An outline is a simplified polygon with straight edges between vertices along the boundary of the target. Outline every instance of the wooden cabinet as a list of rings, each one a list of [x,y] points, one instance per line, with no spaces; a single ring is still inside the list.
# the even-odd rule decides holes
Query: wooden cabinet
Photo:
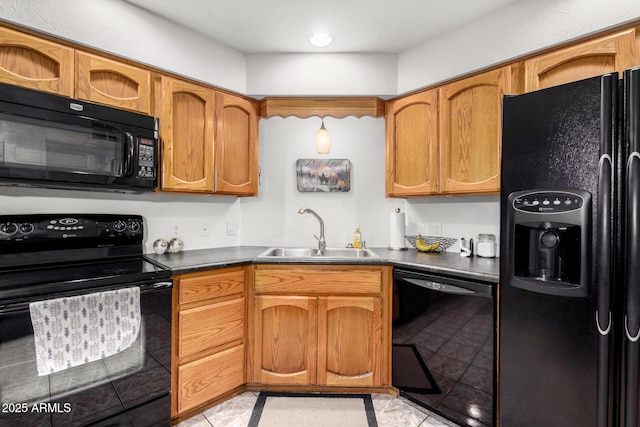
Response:
[[[631,67],[640,65],[640,58],[636,43],[636,32],[633,28],[618,33],[576,44],[541,55],[525,61],[525,88],[527,92],[545,88],[583,79],[611,72],[621,72]]]
[[[256,195],[258,187],[258,104],[249,100],[213,90],[202,86],[163,76],[159,85],[156,89],[156,115],[160,118],[162,153],[162,172],[161,189],[167,191],[201,192],[240,195]]]
[[[216,98],[216,114],[215,185],[216,193],[240,195],[256,195],[258,190],[258,103],[242,98],[224,93],[217,93]]]
[[[359,297],[349,296],[347,297],[318,297],[318,351],[317,384],[333,386],[379,386],[384,384],[383,375],[383,353],[382,297]]]
[[[400,197],[404,196],[434,194],[438,192],[438,117],[437,90],[430,90],[405,97],[386,103],[386,195]]]
[[[255,297],[254,304],[253,329],[254,351],[253,382],[264,384],[295,384],[302,385],[315,383],[316,374],[317,322],[317,298],[306,296],[280,296],[262,295]]]
[[[131,110],[149,115],[151,94],[150,89],[150,71],[128,65],[88,53],[76,50],[75,72],[76,80],[76,98],[112,106]]]
[[[500,168],[501,112],[502,96],[511,90],[511,67],[507,66],[458,81],[439,88],[440,116],[440,193],[451,194],[495,193],[500,191]]]
[[[253,338],[249,383],[312,386],[379,387],[390,385],[390,315],[390,267],[366,266],[315,266],[309,265],[283,266],[257,265],[254,271],[254,293],[250,334]]]
[[[75,98],[149,114],[151,94],[150,89],[150,71],[105,58],[10,29],[0,27],[0,82],[6,83]]]
[[[174,343],[172,403],[172,417],[174,418],[194,410],[243,386],[245,382],[245,299],[246,271],[244,267],[233,267],[207,272],[200,272],[175,276]]]
[[[162,76],[160,90],[156,89],[156,114],[160,119],[160,137],[162,149],[161,164],[162,173],[161,190],[213,193],[214,185],[214,130],[215,92],[211,89],[173,78]]]
[[[387,104],[386,125],[386,196],[399,197],[444,194],[478,194],[499,192],[501,108],[502,95],[511,91],[511,67],[507,66],[454,82],[438,88],[394,100]]]
[[[0,82],[6,83],[65,96],[72,97],[74,90],[74,52],[72,48],[51,42],[26,34],[6,28],[0,27]]]

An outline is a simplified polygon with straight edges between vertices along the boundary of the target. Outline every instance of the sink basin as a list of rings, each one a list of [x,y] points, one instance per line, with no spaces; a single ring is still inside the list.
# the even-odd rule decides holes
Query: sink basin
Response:
[[[323,254],[319,254],[317,249],[307,248],[287,248],[281,247],[279,248],[270,248],[258,256],[258,258],[267,258],[271,259],[282,258],[293,258],[306,259],[306,258],[318,260],[331,259],[377,258],[380,258],[374,252],[368,249],[336,248],[327,248]]]

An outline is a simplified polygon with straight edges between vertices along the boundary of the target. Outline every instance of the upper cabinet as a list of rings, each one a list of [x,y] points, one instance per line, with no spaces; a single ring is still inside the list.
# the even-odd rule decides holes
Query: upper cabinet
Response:
[[[214,130],[215,92],[207,88],[180,80],[164,76],[161,78],[160,89],[156,88],[156,114],[160,120],[160,136],[162,149],[161,164],[162,173],[161,190],[213,193],[214,185]]]
[[[636,32],[633,28],[615,34],[572,45],[568,47],[537,56],[525,62],[525,90],[528,92],[617,71],[620,73],[626,69],[640,64],[636,50]]]
[[[511,91],[511,67],[507,66],[496,70],[476,75],[444,86],[439,89],[440,95],[440,193],[448,194],[495,193],[500,191],[500,176],[501,104],[503,95]]]
[[[76,50],[76,98],[127,109],[146,114],[150,113],[150,71]]]
[[[150,71],[88,53],[10,29],[0,27],[0,82],[6,83],[65,96],[131,110],[146,114],[150,114]]]
[[[478,194],[499,192],[501,108],[502,95],[511,91],[511,65],[454,82],[438,88],[394,100],[387,104],[386,121],[386,196],[397,197],[434,195],[441,194]]]
[[[216,114],[215,187],[216,193],[240,195],[256,195],[258,190],[258,103],[239,97],[219,92],[216,96]]]
[[[155,92],[156,103],[155,114],[160,118],[160,135],[162,147],[162,172],[161,189],[167,191],[215,193],[238,195],[256,195],[258,188],[258,103],[252,101],[181,80],[163,76]]]
[[[404,196],[434,194],[438,192],[438,119],[437,90],[430,90],[405,97],[386,103],[386,196]]]
[[[0,27],[0,82],[7,83],[33,89],[70,97],[74,95],[74,76],[73,71],[74,49],[9,29]]]

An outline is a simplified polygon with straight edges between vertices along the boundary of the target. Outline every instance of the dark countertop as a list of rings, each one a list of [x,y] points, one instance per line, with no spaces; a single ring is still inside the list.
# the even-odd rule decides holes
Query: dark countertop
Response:
[[[184,251],[176,254],[167,253],[160,255],[151,253],[144,255],[150,260],[165,266],[175,274],[253,263],[304,264],[364,264],[387,265],[455,277],[497,283],[499,279],[499,258],[460,257],[458,253],[422,253],[414,249],[409,249],[405,251],[396,251],[383,248],[370,248],[380,258],[358,258],[343,260],[327,260],[273,259],[257,258],[260,254],[269,248],[262,246],[238,246]]]

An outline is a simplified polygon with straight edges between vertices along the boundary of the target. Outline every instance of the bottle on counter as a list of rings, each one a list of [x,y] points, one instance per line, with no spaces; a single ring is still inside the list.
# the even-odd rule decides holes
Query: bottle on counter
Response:
[[[362,238],[361,233],[359,228],[358,224],[354,232],[353,247],[357,249],[361,249],[362,247]]]

